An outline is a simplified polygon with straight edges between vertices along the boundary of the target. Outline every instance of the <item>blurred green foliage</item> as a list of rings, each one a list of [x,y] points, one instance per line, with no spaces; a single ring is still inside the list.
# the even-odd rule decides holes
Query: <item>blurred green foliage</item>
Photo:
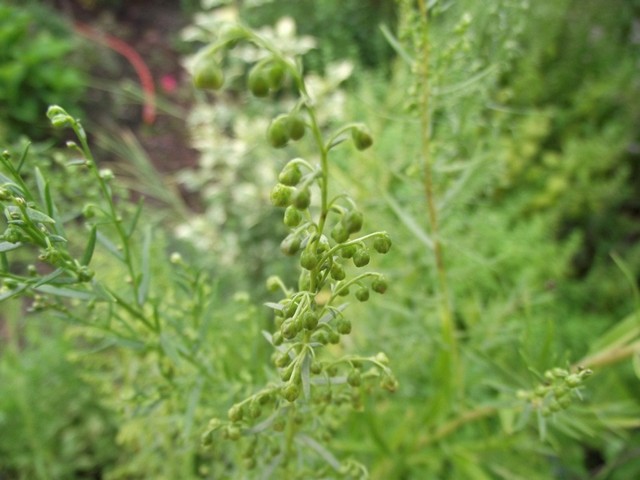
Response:
[[[46,136],[51,132],[44,120],[44,112],[51,103],[64,103],[77,112],[79,102],[86,86],[85,74],[74,60],[78,44],[73,38],[66,24],[46,6],[33,3],[19,6],[10,2],[0,5],[0,105],[0,139],[7,140],[23,134],[35,140]]]
[[[349,59],[366,67],[387,70],[393,51],[380,31],[381,23],[393,28],[396,22],[396,9],[393,1],[377,0],[288,0],[282,1],[272,0],[264,2],[241,2],[240,12],[243,20],[253,27],[260,27],[273,24],[282,17],[289,16],[295,19],[300,35],[310,35],[321,40],[318,49],[305,57],[305,65],[314,71],[323,71],[328,64],[337,60]]]

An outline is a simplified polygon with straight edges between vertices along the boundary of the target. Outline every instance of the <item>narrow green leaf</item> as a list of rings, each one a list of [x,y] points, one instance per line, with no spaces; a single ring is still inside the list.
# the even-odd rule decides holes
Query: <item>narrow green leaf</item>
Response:
[[[15,296],[26,289],[29,285],[23,284],[14,289],[0,293],[0,302],[6,300]]]
[[[395,50],[398,55],[410,65],[414,65],[414,60],[409,53],[405,50],[400,42],[393,34],[388,27],[384,24],[379,26],[379,27],[383,35],[391,47]]]
[[[38,191],[41,204],[46,205],[46,196],[45,191],[47,188],[48,183],[45,179],[38,167],[35,167],[35,173],[36,183]],[[51,216],[51,211],[47,209],[47,213]]]
[[[384,199],[404,225],[415,235],[416,239],[420,240],[422,243],[430,249],[433,249],[433,241],[412,216],[405,210],[390,196],[386,194],[383,194]]]
[[[0,253],[2,253],[14,250],[19,248],[23,245],[20,243],[0,242]]]
[[[118,248],[111,242],[108,237],[97,231],[97,239],[100,244],[115,257],[122,262],[124,262],[124,258],[122,254]]]
[[[81,265],[85,266],[89,265],[93,255],[96,243],[97,235],[97,228],[94,224],[89,233],[89,237],[82,257],[80,261]]]
[[[35,288],[37,291],[48,294],[53,295],[60,297],[64,297],[77,299],[82,300],[91,300],[95,299],[95,295],[91,292],[78,290],[67,288],[57,287],[50,284],[45,284]]]
[[[15,171],[19,174],[26,160],[31,143],[30,142],[26,144],[24,149],[19,160],[18,165]]]
[[[301,378],[303,390],[304,398],[309,401],[310,398],[311,391],[310,382],[310,373],[311,355],[307,353],[302,361],[301,370]]]
[[[135,210],[133,218],[126,233],[127,238],[130,238],[133,234],[136,228],[142,211],[143,205],[143,199],[141,199],[138,203]]]
[[[144,234],[142,250],[141,269],[141,279],[138,291],[138,304],[142,305],[146,301],[149,289],[151,272],[150,271],[150,255],[152,235],[151,228],[146,228]]]
[[[160,344],[163,351],[172,362],[177,366],[180,362],[180,356],[178,350],[178,348],[174,345],[172,337],[164,333],[160,334]]]

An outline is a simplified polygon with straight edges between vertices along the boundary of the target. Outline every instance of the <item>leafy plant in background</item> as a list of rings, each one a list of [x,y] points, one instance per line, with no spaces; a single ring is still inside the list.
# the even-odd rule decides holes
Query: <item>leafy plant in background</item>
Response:
[[[0,101],[3,106],[0,112],[0,139],[13,138],[22,133],[35,140],[48,136],[47,125],[42,122],[43,114],[49,104],[64,102],[75,111],[85,87],[84,75],[78,67],[74,67],[72,59],[76,45],[63,23],[50,13],[46,7],[31,4],[16,6],[9,2],[0,6]]]

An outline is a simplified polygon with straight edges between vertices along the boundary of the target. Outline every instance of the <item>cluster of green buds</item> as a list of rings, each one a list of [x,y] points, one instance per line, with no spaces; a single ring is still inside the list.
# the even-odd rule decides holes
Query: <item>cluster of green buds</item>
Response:
[[[207,47],[197,56],[194,68],[194,82],[197,87],[217,89],[224,84],[223,68],[224,53],[241,41],[248,41],[259,47],[266,55],[250,69],[247,79],[248,90],[256,97],[266,97],[289,81],[299,99],[292,110],[278,115],[271,121],[266,132],[266,139],[274,148],[281,149],[307,136],[315,145],[319,156],[315,162],[295,157],[284,165],[270,194],[272,205],[283,210],[283,222],[289,231],[279,246],[286,256],[297,257],[300,269],[295,287],[289,287],[281,278],[273,276],[267,280],[268,291],[282,293],[280,301],[267,303],[274,313],[274,331],[264,333],[274,348],[272,359],[278,374],[274,381],[258,392],[232,406],[225,420],[213,419],[202,437],[204,445],[212,443],[215,431],[225,438],[246,443],[246,468],[255,467],[256,436],[265,431],[272,433],[265,438],[274,465],[284,466],[293,455],[294,438],[312,448],[315,443],[302,434],[305,419],[313,424],[313,435],[331,430],[323,421],[322,412],[346,404],[357,409],[362,408],[362,394],[376,384],[389,391],[395,391],[398,383],[389,368],[387,356],[383,353],[372,356],[347,355],[336,359],[324,353],[324,346],[338,343],[352,331],[352,321],[344,314],[349,294],[361,302],[368,301],[371,291],[381,295],[387,291],[388,283],[383,274],[363,270],[370,262],[372,254],[387,254],[393,242],[387,232],[363,233],[364,215],[346,193],[330,198],[328,154],[332,149],[349,139],[357,150],[365,150],[373,144],[372,134],[362,123],[351,123],[327,134],[318,126],[314,104],[307,91],[302,73],[301,63],[282,54],[266,39],[237,24],[223,29],[218,41]],[[329,462],[336,472],[345,469],[336,459]],[[322,458],[327,461],[327,451],[323,449]],[[346,469],[354,472],[361,468],[356,466]]]
[[[36,168],[35,176],[38,188],[37,194],[25,183],[20,171],[28,152],[26,148],[18,162],[13,160],[9,152],[4,151],[0,157],[0,164],[4,173],[0,173],[0,200],[7,227],[0,235],[0,254],[2,262],[1,276],[5,279],[4,286],[18,293],[38,281],[31,276],[22,277],[10,271],[7,252],[33,246],[39,250],[38,261],[48,264],[57,269],[56,277],[60,277],[64,273],[70,274],[64,280],[64,284],[89,282],[94,274],[88,265],[95,245],[95,234],[81,259],[74,258],[69,252],[67,242],[61,223],[57,218],[57,213],[47,181]]]
[[[578,367],[574,373],[562,368],[555,368],[548,370],[544,373],[544,382],[540,384],[532,390],[518,390],[517,397],[528,402],[533,408],[541,413],[545,417],[567,409],[573,403],[573,397],[579,397],[581,388],[585,380],[593,374],[592,370],[582,367]]]

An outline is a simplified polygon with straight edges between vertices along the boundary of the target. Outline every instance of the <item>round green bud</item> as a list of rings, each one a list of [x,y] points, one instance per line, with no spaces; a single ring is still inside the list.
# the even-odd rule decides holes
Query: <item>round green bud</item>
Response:
[[[338,344],[340,340],[340,334],[332,330],[331,329],[328,333],[328,340],[330,344]]]
[[[337,295],[342,296],[346,296],[349,294],[350,290],[348,286],[342,286],[338,288]]]
[[[361,374],[360,370],[356,369],[352,369],[348,375],[347,378],[347,382],[350,386],[355,387],[357,387],[361,385]]]
[[[374,249],[379,253],[386,254],[390,250],[392,243],[389,235],[385,232],[380,236],[375,238],[373,244]]]
[[[368,129],[364,126],[360,126],[353,127],[351,131],[352,139],[356,149],[360,150],[364,150],[370,147],[373,143],[373,139]]]
[[[318,315],[314,311],[308,310],[303,314],[302,320],[302,324],[305,329],[309,330],[313,330],[317,327],[318,323]]]
[[[257,97],[266,97],[269,93],[269,79],[262,66],[256,64],[249,73],[247,83],[248,81],[248,87],[252,94]]]
[[[278,183],[273,188],[270,194],[270,199],[273,205],[277,207],[286,207],[291,203],[295,190],[293,187],[288,186]]]
[[[218,90],[224,85],[224,75],[222,70],[218,64],[213,59],[207,58],[208,59],[203,59],[195,66],[194,70],[193,81],[195,86],[200,89],[205,89]]]
[[[278,276],[272,275],[267,278],[266,283],[266,287],[268,291],[273,292],[277,292],[280,287],[280,280]]]
[[[309,270],[313,270],[317,265],[319,260],[317,254],[309,248],[307,248],[302,252],[300,259],[300,264],[304,269]]]
[[[341,222],[347,231],[351,234],[356,233],[361,230],[363,223],[363,215],[360,211],[354,210],[350,210],[343,215]]]
[[[275,148],[283,148],[289,142],[288,123],[288,117],[285,115],[279,115],[272,120],[267,130],[267,138],[270,144]]]
[[[290,402],[294,402],[298,398],[300,394],[300,390],[297,384],[291,382],[284,386],[282,390],[282,396]]]
[[[352,259],[355,266],[360,268],[365,266],[369,263],[370,259],[370,255],[368,251],[365,247],[360,247],[355,253]]]
[[[581,385],[582,381],[581,377],[577,374],[570,374],[564,378],[567,385],[571,388],[575,388]]]
[[[304,210],[308,208],[310,204],[311,198],[311,194],[309,189],[305,187],[305,188],[297,190],[295,192],[293,195],[293,205],[300,210]]]
[[[282,85],[284,81],[286,71],[283,63],[279,61],[274,61],[270,66],[267,73],[269,85],[271,89],[275,90],[279,89]]]
[[[346,274],[344,268],[339,264],[335,262],[334,262],[331,267],[330,273],[332,278],[337,281],[344,280],[346,276]]]
[[[282,334],[284,338],[289,340],[295,338],[298,332],[297,326],[294,320],[289,319],[282,324],[281,329]]]
[[[337,332],[343,335],[346,335],[350,333],[352,328],[351,321],[348,319],[344,317],[340,317],[336,323]]]
[[[276,331],[272,336],[272,342],[274,346],[278,346],[283,344],[284,339],[280,331]]]
[[[286,208],[283,220],[285,225],[291,228],[298,226],[302,220],[302,215],[300,211],[291,205]]]
[[[295,186],[299,183],[302,176],[300,169],[297,164],[287,164],[280,173],[278,177],[279,182],[285,185],[291,186]]]
[[[228,425],[226,429],[226,434],[227,438],[233,441],[236,441],[240,439],[241,435],[241,433],[240,428],[237,427],[232,425]]]
[[[371,287],[372,289],[373,290],[378,293],[383,294],[385,293],[388,287],[388,283],[384,277],[379,277],[372,281]]]
[[[201,437],[201,442],[202,446],[207,447],[213,444],[213,433],[211,430],[207,430],[209,431],[204,432]]]
[[[281,432],[284,431],[286,425],[285,420],[281,417],[277,417],[274,421],[272,425],[274,430],[277,432]]]
[[[300,115],[296,113],[290,114],[288,119],[289,137],[293,140],[299,140],[304,136],[306,127],[304,120]]]
[[[369,290],[368,288],[363,286],[364,287],[360,287],[355,293],[355,296],[360,302],[364,302],[368,300],[370,295]]]
[[[280,353],[276,356],[274,364],[279,368],[283,368],[287,366],[291,363],[291,358],[289,354],[287,353]]]
[[[242,406],[239,404],[234,404],[228,411],[228,418],[233,422],[239,422],[243,417],[244,412]]]
[[[290,234],[281,241],[280,247],[281,251],[286,255],[290,256],[294,255],[299,251],[301,242],[299,236],[292,234]]]
[[[317,375],[321,373],[322,371],[322,366],[319,362],[315,361],[312,364],[311,362],[310,370],[311,374]]]
[[[331,232],[331,236],[336,243],[343,243],[347,241],[349,237],[349,233],[345,227],[342,223],[337,223],[333,228]]]
[[[357,246],[354,244],[349,244],[351,245],[347,245],[340,249],[340,253],[343,258],[352,258],[355,253],[357,250]]]
[[[322,331],[315,331],[311,338],[312,341],[320,343],[320,344],[325,345],[329,342],[328,336],[326,332],[321,330]]]
[[[394,377],[390,376],[385,376],[381,382],[381,387],[390,392],[394,392],[397,390],[398,386],[398,382]]]

